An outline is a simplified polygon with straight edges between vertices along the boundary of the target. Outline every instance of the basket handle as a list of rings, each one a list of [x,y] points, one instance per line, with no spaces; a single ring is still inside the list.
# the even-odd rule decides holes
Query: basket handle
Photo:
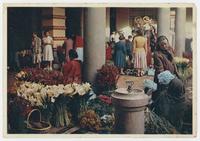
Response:
[[[29,122],[30,116],[31,116],[33,112],[38,111],[39,113],[39,119],[41,122],[41,113],[39,109],[34,109],[28,114],[27,119],[27,128],[30,127],[30,123]]]

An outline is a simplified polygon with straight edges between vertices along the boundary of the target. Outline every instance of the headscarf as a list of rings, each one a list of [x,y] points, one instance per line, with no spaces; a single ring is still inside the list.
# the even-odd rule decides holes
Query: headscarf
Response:
[[[170,83],[172,79],[173,80],[175,77],[169,70],[165,70],[167,71],[164,71],[159,74],[158,75],[158,80],[160,84],[165,84],[166,85]]]
[[[171,62],[173,59],[173,53],[172,49],[169,44],[169,42],[166,36],[159,36],[157,40],[157,45],[156,49],[157,51],[161,51],[162,53],[166,55],[166,56]],[[161,48],[160,46],[162,42],[162,41],[166,40],[167,40],[168,44],[168,48],[166,49]]]

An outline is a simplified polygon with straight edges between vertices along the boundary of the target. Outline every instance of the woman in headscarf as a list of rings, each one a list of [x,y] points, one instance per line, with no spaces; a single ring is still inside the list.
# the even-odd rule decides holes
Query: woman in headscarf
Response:
[[[157,47],[155,52],[154,53],[154,63],[155,73],[154,80],[157,84],[158,80],[158,74],[166,70],[168,70],[173,74],[174,74],[179,78],[177,71],[176,65],[174,64],[173,59],[174,55],[173,53],[173,49],[170,47],[169,42],[167,38],[168,37],[163,36],[159,36],[161,37],[158,37],[157,42]]]
[[[154,92],[153,93],[152,97],[153,101],[152,108],[154,108],[155,113],[162,117],[166,118],[171,124],[175,126],[177,130],[181,132],[182,130],[182,125],[184,116],[185,108],[185,87],[182,81],[179,79],[173,74],[168,70],[159,73],[158,75],[158,79],[157,90]],[[155,97],[154,97],[156,94],[156,100]]]

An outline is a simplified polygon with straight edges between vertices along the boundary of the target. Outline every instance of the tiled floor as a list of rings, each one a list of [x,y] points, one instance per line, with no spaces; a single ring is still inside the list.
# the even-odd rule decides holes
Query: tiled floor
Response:
[[[153,77],[152,76],[148,76],[138,77],[125,75],[121,75],[119,78],[117,85],[118,88],[126,87],[126,81],[133,81],[134,83],[134,87],[138,88],[143,89],[143,83],[145,79],[148,79],[153,80]]]

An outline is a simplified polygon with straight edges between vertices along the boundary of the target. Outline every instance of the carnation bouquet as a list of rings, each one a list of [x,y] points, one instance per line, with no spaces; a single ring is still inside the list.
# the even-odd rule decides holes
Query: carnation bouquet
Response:
[[[116,88],[117,81],[119,77],[119,72],[118,68],[113,65],[103,65],[101,69],[97,70],[97,74],[95,84],[97,91],[98,92],[113,90]]]

